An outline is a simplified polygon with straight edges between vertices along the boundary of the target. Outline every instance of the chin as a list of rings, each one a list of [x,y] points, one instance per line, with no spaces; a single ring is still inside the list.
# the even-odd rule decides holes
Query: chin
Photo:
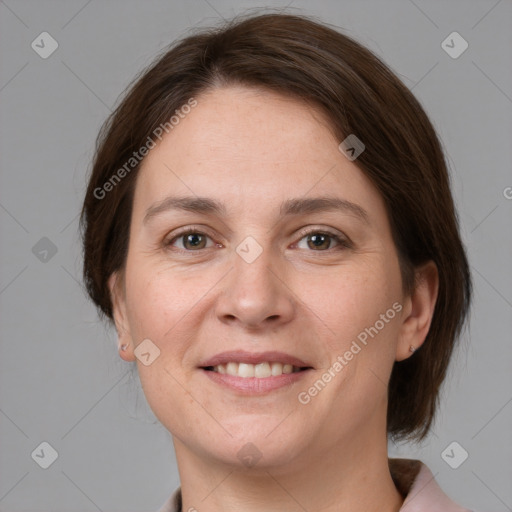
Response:
[[[289,425],[284,425],[283,419],[287,416],[270,419],[267,414],[260,419],[253,417],[249,422],[232,422],[227,430],[234,436],[226,439],[227,443],[215,450],[221,458],[226,459],[226,454],[230,454],[224,462],[251,468],[276,467],[288,464],[304,450],[306,442],[304,432],[300,432],[296,429],[290,432]]]

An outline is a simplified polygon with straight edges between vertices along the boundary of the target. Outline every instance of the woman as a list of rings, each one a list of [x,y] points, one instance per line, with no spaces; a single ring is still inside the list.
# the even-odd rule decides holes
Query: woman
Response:
[[[117,328],[121,358],[136,362],[144,393],[155,415],[172,435],[181,485],[161,511],[399,511],[462,511],[439,488],[427,467],[418,461],[387,458],[387,439],[424,439],[434,419],[439,390],[470,303],[471,285],[468,264],[460,238],[445,162],[435,131],[416,99],[379,59],[351,39],[309,19],[282,14],[255,16],[185,38],[160,57],[135,83],[102,129],[82,213],[85,282],[92,300]]]

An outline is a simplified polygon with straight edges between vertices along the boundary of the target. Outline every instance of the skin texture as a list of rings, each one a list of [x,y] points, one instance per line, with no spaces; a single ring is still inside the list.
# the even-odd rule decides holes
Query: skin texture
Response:
[[[172,435],[179,468],[185,510],[232,511],[236,510],[397,511],[403,502],[392,481],[388,470],[386,425],[387,385],[394,362],[411,356],[410,346],[420,347],[428,332],[437,293],[437,272],[432,262],[418,270],[418,287],[410,297],[404,296],[398,259],[382,197],[358,167],[341,153],[324,116],[310,106],[266,90],[232,86],[211,90],[197,97],[198,104],[144,159],[136,185],[126,268],[109,279],[120,345],[128,345],[120,354],[125,361],[136,361],[142,385],[151,409]],[[202,361],[226,350],[257,352],[276,350],[298,357],[313,367],[297,382],[262,395],[246,396],[211,381],[198,366]],[[359,334],[377,322],[396,302],[403,307],[306,405],[299,402],[298,394],[309,389],[350,347]],[[279,217],[280,204],[287,199],[332,196],[355,203],[367,212],[367,222],[344,210]],[[225,203],[225,216],[168,209],[143,222],[147,210],[172,195],[208,197]],[[149,367],[139,362],[133,351],[143,339],[149,339],[160,349],[160,355]],[[235,250],[250,235],[263,249],[259,257],[248,264]],[[249,442],[262,454],[256,465],[248,468],[236,454]],[[329,231],[348,241],[348,247],[329,237],[318,249],[301,229],[306,228],[313,234]],[[177,235],[179,229],[190,227],[206,235],[199,250]]]

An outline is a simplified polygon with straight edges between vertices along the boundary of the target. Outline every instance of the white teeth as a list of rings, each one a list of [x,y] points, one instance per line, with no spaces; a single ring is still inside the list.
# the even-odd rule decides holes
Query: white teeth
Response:
[[[254,377],[259,378],[267,378],[273,376],[279,376],[283,374],[289,374],[299,372],[301,369],[290,364],[284,364],[277,362],[263,362],[255,365],[247,363],[228,362],[227,364],[220,364],[213,367],[214,371],[221,374],[226,374],[237,377],[248,378]]]
[[[288,374],[293,372],[293,365],[288,364],[284,364],[286,365],[283,365],[283,372],[284,374]]]
[[[271,372],[273,376],[280,375],[283,373],[283,366],[281,363],[275,362],[271,364]]]
[[[226,372],[228,375],[237,376],[238,376],[238,363],[234,362],[229,362],[226,366]]]
[[[238,376],[246,378],[253,377],[254,377],[255,373],[255,369],[254,365],[250,364],[243,363],[239,363],[238,374]]]
[[[269,363],[265,362],[255,365],[255,369],[254,376],[259,378],[263,378],[270,377],[271,375],[271,371]]]

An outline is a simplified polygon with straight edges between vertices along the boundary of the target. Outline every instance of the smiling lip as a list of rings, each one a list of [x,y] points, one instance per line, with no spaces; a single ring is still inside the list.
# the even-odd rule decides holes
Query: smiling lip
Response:
[[[311,368],[311,365],[298,358],[282,352],[273,351],[269,351],[257,353],[252,353],[245,351],[240,350],[236,351],[229,351],[220,353],[210,358],[199,364],[200,368],[211,367],[230,362],[246,363],[251,364],[257,364],[265,362],[278,362],[284,364],[289,364],[296,367],[303,368]]]
[[[293,373],[263,378],[258,378],[254,377],[246,378],[217,373],[213,371],[209,371],[202,369],[203,373],[214,382],[235,391],[245,395],[255,395],[264,394],[292,384],[303,378],[310,370],[305,370]]]
[[[304,377],[306,373],[313,369],[310,365],[302,360],[290,355],[280,352],[270,351],[258,353],[252,353],[244,351],[231,351],[221,353],[204,361],[199,367],[207,377],[216,383],[246,395],[255,395],[264,394],[277,389],[287,386],[296,382]],[[243,363],[255,365],[267,362],[276,362],[286,365],[290,365],[299,370],[292,373],[284,373],[280,375],[274,375],[267,377],[243,377],[212,371],[215,366],[224,365],[231,362]]]

